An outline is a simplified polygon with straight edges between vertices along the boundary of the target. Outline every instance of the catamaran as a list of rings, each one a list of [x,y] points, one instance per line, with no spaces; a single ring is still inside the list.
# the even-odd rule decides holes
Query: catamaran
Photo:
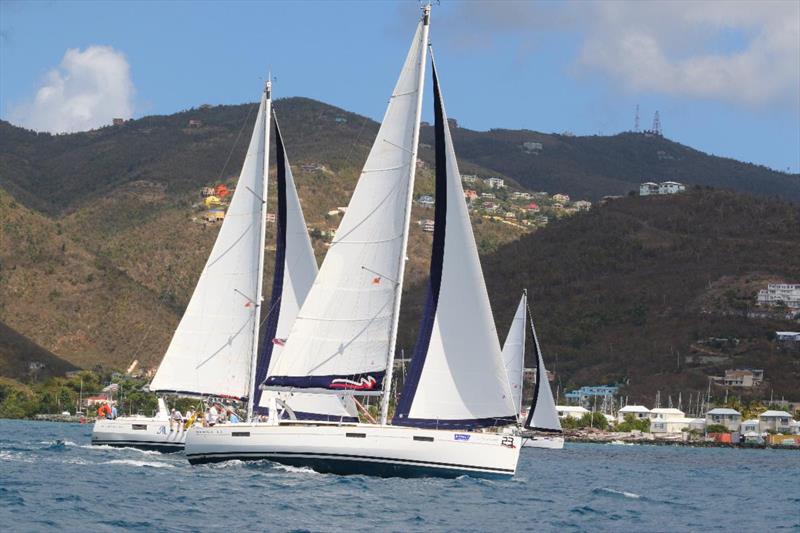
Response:
[[[388,418],[390,394],[416,164],[430,15],[427,5],[420,20],[380,128],[343,219],[316,278],[277,354],[273,351],[262,389],[275,393],[382,397],[380,424],[285,419],[279,412],[279,397],[271,395],[268,421],[190,429],[186,441],[186,456],[192,464],[230,460],[268,460],[327,473],[414,477],[423,476],[509,478],[515,474],[522,440],[514,431],[518,414],[506,374],[460,178],[435,66],[433,72],[436,149],[436,191],[435,224],[427,301],[409,373],[390,425]]]
[[[524,432],[523,447],[562,449],[564,445],[561,427],[550,386],[532,316],[529,311],[528,304],[527,291],[523,291],[503,348],[503,358],[505,367],[517,412],[521,412],[522,392],[524,385],[524,360],[528,320],[531,329],[536,362],[533,397],[532,404],[523,423]]]
[[[271,81],[267,81],[261,98],[253,132],[238,183],[219,233],[184,314],[150,386],[157,393],[203,398],[211,397],[248,400],[248,416],[252,418],[254,410],[261,410],[261,391],[253,385],[258,376],[266,376],[266,354],[276,345],[262,342],[262,353],[258,352],[263,276],[270,121],[272,112]],[[286,326],[283,321],[293,321],[296,310],[302,303],[316,274],[316,264],[289,166],[278,131],[278,233],[272,301],[267,312],[265,334],[274,340]],[[93,428],[92,444],[151,449],[166,452],[183,451],[187,432],[181,423],[171,424],[165,400],[160,396],[158,413],[154,417],[136,416],[120,417],[114,420],[99,419]],[[357,411],[352,399],[301,394],[281,394],[276,396],[291,415],[314,419],[356,420]]]

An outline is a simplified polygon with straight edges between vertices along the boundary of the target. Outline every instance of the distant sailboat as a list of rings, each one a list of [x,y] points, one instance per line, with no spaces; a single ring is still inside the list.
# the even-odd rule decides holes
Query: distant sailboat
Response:
[[[511,432],[518,416],[503,364],[469,218],[435,68],[434,77],[436,151],[436,214],[428,299],[412,363],[392,424],[387,424],[389,400],[416,161],[430,10],[427,6],[420,21],[380,129],[332,246],[280,352],[274,355],[263,387],[269,391],[357,395],[382,395],[381,424],[281,420],[272,415],[267,423],[192,429],[187,438],[187,457],[192,464],[236,459],[251,460],[267,459],[290,465],[310,467],[322,472],[392,476],[472,476],[508,478],[515,474],[522,439]]]
[[[525,429],[533,431],[523,437],[523,447],[532,447],[558,449],[563,448],[564,442],[561,425],[559,420],[532,317],[530,315],[530,325],[536,357],[536,369],[532,404],[523,425]],[[517,309],[503,349],[503,357],[512,393],[517,393],[514,397],[518,413],[521,409],[524,368],[524,359],[527,324],[526,319],[529,315],[527,291],[524,291]]]

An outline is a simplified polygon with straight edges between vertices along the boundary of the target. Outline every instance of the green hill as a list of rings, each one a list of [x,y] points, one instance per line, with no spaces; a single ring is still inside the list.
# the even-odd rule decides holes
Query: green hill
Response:
[[[62,375],[69,371],[76,370],[77,367],[58,357],[49,351],[34,343],[5,324],[0,321],[0,376],[20,380],[32,380],[45,379],[49,377]]]

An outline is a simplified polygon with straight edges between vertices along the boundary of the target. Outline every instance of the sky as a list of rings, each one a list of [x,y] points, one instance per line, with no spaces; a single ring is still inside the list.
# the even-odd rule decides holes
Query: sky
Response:
[[[544,132],[606,135],[634,129],[635,106],[639,105],[642,128],[649,128],[658,109],[665,137],[707,152],[767,166],[782,171],[800,172],[800,1],[614,1],[572,2],[445,0],[433,6],[431,36],[449,115],[469,129],[523,128]],[[413,34],[420,7],[419,1],[195,2],[90,2],[0,0],[0,118],[37,131],[65,132],[86,130],[110,123],[112,118],[171,113],[203,104],[232,104],[256,101],[270,69],[274,78],[274,96],[307,96],[380,120]],[[429,79],[423,119],[432,115]]]

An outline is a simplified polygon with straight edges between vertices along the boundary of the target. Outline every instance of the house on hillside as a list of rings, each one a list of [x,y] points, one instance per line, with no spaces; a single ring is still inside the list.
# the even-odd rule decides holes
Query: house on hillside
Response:
[[[470,202],[478,198],[478,192],[472,189],[465,189],[464,194],[465,198]]]
[[[418,198],[417,203],[422,207],[427,208],[431,208],[435,205],[435,201],[433,197],[429,195],[423,195]]]
[[[207,208],[210,208],[214,206],[218,206],[222,204],[221,200],[216,196],[214,195],[210,195],[204,199],[204,203]]]
[[[570,198],[569,196],[565,194],[557,193],[552,196],[552,200],[557,203],[562,204],[562,206],[569,203],[570,202]]]
[[[723,379],[723,384],[726,386],[750,388],[760,386],[764,378],[764,373],[763,369],[729,369],[725,371],[725,375]]]
[[[490,188],[495,189],[501,189],[505,187],[504,179],[496,177],[492,177],[485,180],[486,185]]]
[[[215,189],[212,187],[203,187],[201,190],[201,196],[204,198],[215,195]]]
[[[757,303],[761,305],[773,306],[778,305],[784,305],[789,308],[794,309],[800,309],[800,284],[795,284],[777,283],[768,285],[767,289],[761,289],[758,294]]]
[[[496,197],[497,196],[493,193],[492,193],[485,192],[480,194],[480,197],[484,199],[495,199]]]
[[[522,147],[525,152],[530,153],[537,153],[543,149],[542,143],[536,142],[528,141],[523,143]]]
[[[686,191],[686,186],[678,182],[670,181],[666,181],[659,184],[659,190],[658,194],[662,195],[669,194],[674,194]]]
[[[640,196],[644,196],[655,195],[659,194],[659,185],[654,182],[645,182],[640,185]]]
[[[191,128],[200,128],[203,126],[203,122],[201,120],[197,119],[190,119],[188,122],[188,127]]]
[[[776,340],[780,342],[795,343],[800,343],[800,332],[776,331]]]
[[[525,192],[516,191],[512,193],[512,198],[515,199],[529,200],[533,198],[533,196],[531,193]]]
[[[618,410],[617,416],[617,422],[620,423],[624,422],[625,416],[628,415],[632,415],[636,419],[648,419],[650,416],[650,410],[644,406],[640,405],[628,405]]]
[[[419,225],[421,226],[423,232],[427,232],[431,233],[434,232],[435,227],[435,223],[434,220],[428,219],[423,219],[419,221]]]
[[[742,414],[735,409],[727,408],[716,408],[707,412],[706,417],[706,425],[722,425],[732,432],[738,432],[742,423]]]
[[[479,178],[475,175],[462,175],[461,179],[463,183],[472,184],[477,182]]]
[[[588,211],[590,210],[592,205],[590,201],[582,200],[578,200],[580,201],[577,201],[573,204],[577,211]]]
[[[205,212],[204,217],[205,220],[210,223],[222,222],[224,220],[225,214],[224,210],[220,209],[212,209]]]
[[[124,124],[125,123],[125,119],[121,118],[113,118],[112,121],[112,125],[115,126],[119,126]]]

